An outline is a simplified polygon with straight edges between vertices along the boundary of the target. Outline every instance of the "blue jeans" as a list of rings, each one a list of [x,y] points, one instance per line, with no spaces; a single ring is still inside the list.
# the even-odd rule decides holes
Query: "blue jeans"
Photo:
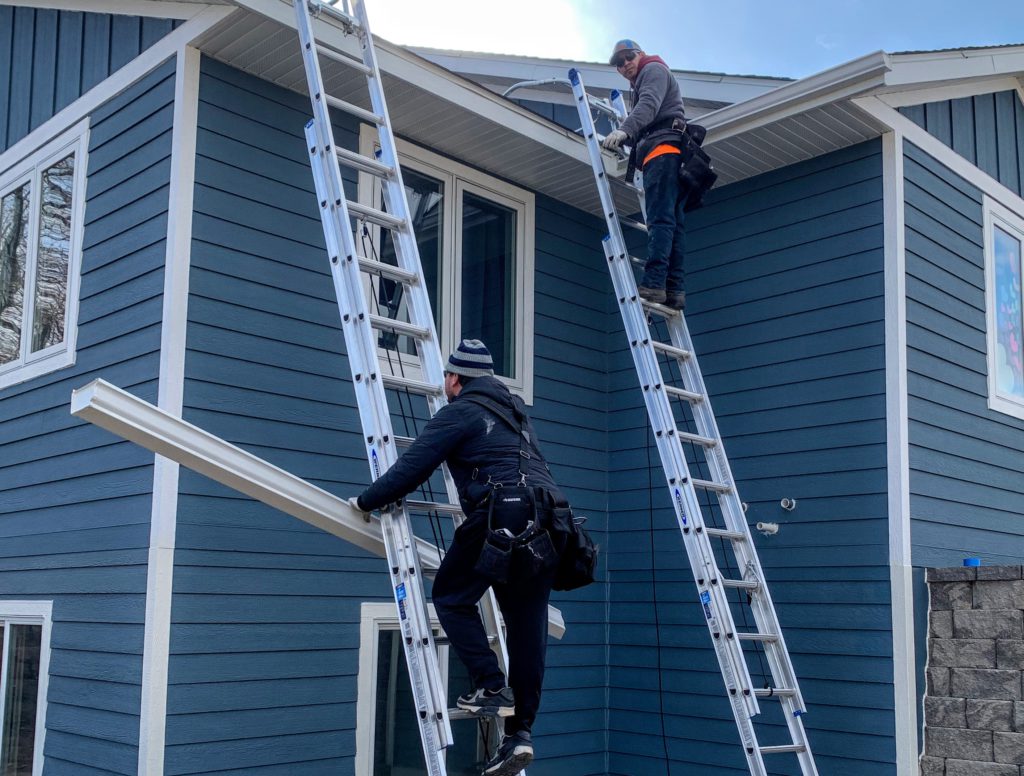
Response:
[[[640,284],[649,288],[665,288],[669,294],[683,292],[684,226],[686,192],[678,174],[682,156],[678,154],[663,154],[647,163],[643,170],[643,179],[648,231],[648,257]]]
[[[438,618],[455,651],[466,666],[476,687],[499,689],[505,685],[505,679],[490,645],[476,604],[491,585],[491,581],[477,573],[474,568],[487,533],[487,513],[473,513],[456,531],[435,578],[431,594]],[[532,579],[492,585],[506,625],[509,666],[508,684],[515,695],[515,714],[505,720],[505,733],[510,735],[521,730],[530,731],[540,705],[547,642],[548,604],[554,573],[553,569]]]

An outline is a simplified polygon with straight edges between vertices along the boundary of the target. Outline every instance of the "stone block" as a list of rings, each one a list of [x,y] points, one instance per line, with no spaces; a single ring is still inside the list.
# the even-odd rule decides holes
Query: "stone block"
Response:
[[[927,670],[927,694],[933,696],[950,696],[950,669],[946,667],[929,667]]]
[[[928,568],[926,571],[926,582],[972,581],[976,579],[976,575],[977,567],[949,567],[947,568]]]
[[[967,727],[974,729],[983,729],[1010,732],[1014,731],[1015,701],[978,700],[967,699],[965,708]]]
[[[1024,641],[1012,640],[997,640],[996,645],[996,667],[1000,668],[1011,669],[1024,670]]]
[[[1021,566],[982,566],[976,568],[976,580],[1015,580],[1024,577]]]
[[[924,702],[926,725],[944,728],[967,728],[965,712],[965,699],[961,698],[925,697]],[[1011,717],[1012,715],[1012,701],[1011,706]]]
[[[925,751],[931,756],[988,762],[993,762],[993,731],[988,731],[961,729],[951,729],[935,727],[925,727],[926,745]]]
[[[1018,776],[1020,770],[1015,766],[1002,763],[971,761],[948,759],[946,763],[945,776]]]
[[[974,607],[974,595],[972,589],[973,585],[969,582],[945,582],[930,584],[930,609],[937,611],[963,609],[970,609]],[[1006,584],[1004,583],[990,583],[994,584]]]
[[[945,759],[927,756],[923,756],[920,762],[920,776],[944,776],[945,770]]]
[[[953,624],[954,638],[1009,639],[1021,639],[1023,634],[1022,629],[1022,614],[1020,610],[955,610],[953,614]]]
[[[947,639],[951,639],[953,634],[952,617],[952,611],[948,610],[932,610],[929,614],[929,635],[934,638]]]
[[[1014,707],[1014,730],[1017,732],[1024,732],[1024,702],[1015,702]]]
[[[975,584],[973,594],[974,608],[994,610],[1024,609],[1024,580],[1008,580],[1004,581],[991,581]]]
[[[930,643],[928,660],[929,664],[937,667],[990,668],[996,668],[996,641],[987,639],[932,639]]]
[[[1021,700],[1021,671],[994,669],[952,668],[951,673],[950,696],[983,700]]]
[[[1010,763],[1018,765],[1024,764],[1024,733],[1008,732],[995,732],[993,736],[994,754],[994,761],[1002,763]]]

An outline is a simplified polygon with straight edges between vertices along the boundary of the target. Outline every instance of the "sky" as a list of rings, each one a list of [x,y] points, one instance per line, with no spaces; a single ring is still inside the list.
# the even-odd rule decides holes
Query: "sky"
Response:
[[[807,76],[881,49],[888,52],[1024,43],[1024,0],[706,0],[490,0],[367,0],[371,28],[378,35],[398,44],[587,61],[606,61],[615,40],[626,37],[636,40],[648,54],[659,54],[675,69],[796,78]]]

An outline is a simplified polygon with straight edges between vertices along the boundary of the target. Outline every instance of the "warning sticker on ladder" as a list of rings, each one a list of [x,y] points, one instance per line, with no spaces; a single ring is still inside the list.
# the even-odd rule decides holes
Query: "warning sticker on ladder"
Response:
[[[400,583],[395,589],[395,594],[401,619],[404,620],[407,618],[406,611],[406,606],[405,602],[407,597],[407,592],[405,587],[405,583]]]
[[[674,488],[674,495],[676,500],[681,521],[684,526],[688,524],[688,519],[682,501],[680,488]]]
[[[707,620],[711,620],[713,617],[710,604],[711,599],[710,592],[705,590],[700,593],[700,600]]]

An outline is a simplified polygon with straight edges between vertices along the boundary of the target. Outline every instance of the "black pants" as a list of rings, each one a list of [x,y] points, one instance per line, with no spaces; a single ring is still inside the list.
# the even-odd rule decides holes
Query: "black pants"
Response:
[[[645,194],[646,219],[648,227],[648,257],[640,285],[652,288],[666,288],[668,293],[678,293],[684,291],[684,234],[685,206],[688,192],[680,180],[679,171],[681,156],[677,154],[664,154],[648,162],[643,168],[643,186]]]
[[[490,646],[476,605],[492,583],[474,570],[487,532],[487,514],[475,513],[457,530],[435,578],[432,597],[439,620],[456,652],[467,668],[476,688],[499,689],[505,685],[505,678]],[[553,568],[546,573],[524,580],[516,580],[506,585],[494,584],[494,591],[506,624],[509,665],[508,685],[514,690],[517,712],[505,721],[505,733],[510,734],[523,730],[530,731],[540,705],[547,642],[548,604],[554,572]]]

